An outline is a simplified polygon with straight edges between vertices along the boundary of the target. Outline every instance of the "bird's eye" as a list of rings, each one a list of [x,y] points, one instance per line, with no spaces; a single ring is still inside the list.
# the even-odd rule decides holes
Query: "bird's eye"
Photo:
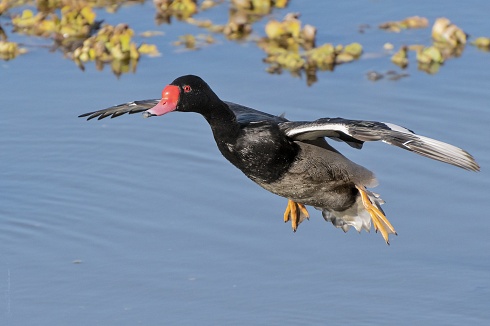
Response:
[[[183,88],[184,92],[186,92],[186,93],[191,91],[191,87],[189,85],[185,85]]]

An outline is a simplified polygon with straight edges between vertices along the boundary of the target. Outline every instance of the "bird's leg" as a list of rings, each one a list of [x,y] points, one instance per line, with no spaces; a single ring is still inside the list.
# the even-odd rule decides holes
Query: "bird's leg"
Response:
[[[305,219],[309,219],[309,214],[306,208],[303,204],[295,202],[289,199],[288,202],[284,215],[284,222],[288,222],[291,219],[292,228],[294,232],[296,232],[298,225]]]
[[[376,232],[379,230],[387,244],[389,245],[389,238],[388,234],[391,233],[397,235],[396,231],[389,221],[380,209],[374,205],[369,198],[368,194],[367,194],[364,186],[356,186],[361,196],[362,202],[366,210],[370,215]]]

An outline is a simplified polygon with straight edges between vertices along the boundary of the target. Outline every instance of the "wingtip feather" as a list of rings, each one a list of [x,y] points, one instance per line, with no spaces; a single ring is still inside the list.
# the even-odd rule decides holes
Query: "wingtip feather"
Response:
[[[423,151],[423,148],[417,149],[415,151],[420,154],[464,169],[477,172],[480,171],[480,167],[472,155],[466,151],[460,148],[450,144],[430,138],[423,136],[418,135],[416,136],[434,152],[428,153]]]

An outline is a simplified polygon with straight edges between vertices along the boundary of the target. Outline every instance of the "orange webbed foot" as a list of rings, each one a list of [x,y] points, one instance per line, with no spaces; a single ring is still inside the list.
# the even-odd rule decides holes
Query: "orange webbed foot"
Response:
[[[389,233],[397,235],[396,231],[392,225],[381,210],[374,204],[372,202],[368,195],[364,186],[356,186],[361,196],[362,202],[367,212],[370,214],[373,225],[376,232],[379,230],[385,241],[389,246]]]
[[[308,219],[309,219],[309,214],[306,208],[303,204],[295,202],[291,200],[288,200],[288,203],[286,209],[284,213],[284,222],[288,222],[290,219],[293,231],[296,232],[298,226],[303,220]]]

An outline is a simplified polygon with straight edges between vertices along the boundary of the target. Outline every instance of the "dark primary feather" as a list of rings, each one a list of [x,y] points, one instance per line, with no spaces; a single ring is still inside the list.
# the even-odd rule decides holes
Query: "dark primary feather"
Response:
[[[324,118],[309,122],[287,122],[281,123],[281,129],[285,132],[287,136],[297,140],[312,140],[317,138],[326,137],[347,142],[353,147],[360,148],[365,141],[381,141],[413,152],[430,158],[457,166],[468,170],[477,171],[481,169],[472,156],[464,150],[449,144],[423,136],[417,135],[412,131],[403,127],[394,124],[370,121],[355,120],[351,120],[339,118]]]
[[[111,116],[111,118],[117,117],[126,113],[132,114],[145,111],[156,105],[160,100],[158,99],[147,100],[135,101],[117,105],[108,108],[79,115],[79,117],[86,117],[88,116],[87,120],[90,120],[94,118],[98,117],[98,120]]]

